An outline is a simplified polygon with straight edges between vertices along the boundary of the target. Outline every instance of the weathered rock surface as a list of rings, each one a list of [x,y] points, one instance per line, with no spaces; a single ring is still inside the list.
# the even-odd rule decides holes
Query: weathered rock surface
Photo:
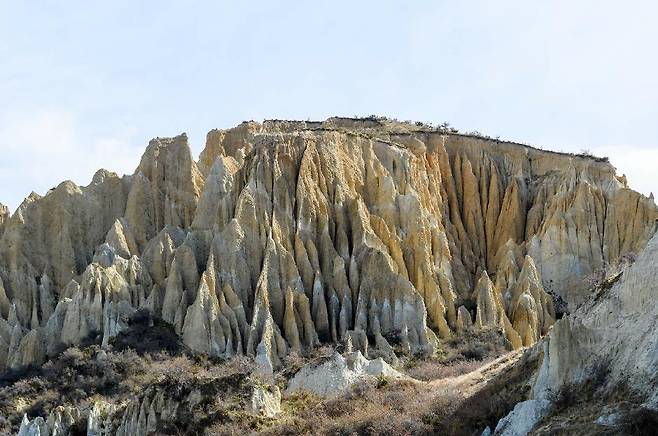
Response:
[[[634,263],[625,269],[622,274],[615,277],[617,281],[606,288],[599,289],[599,294],[570,315],[558,321],[548,335],[534,346],[543,348],[543,361],[537,373],[529,401],[519,404],[512,413],[502,420],[496,430],[496,434],[516,434],[517,429],[531,428],[541,419],[550,414],[562,390],[599,383],[602,390],[620,390],[621,395],[628,395],[628,401],[650,410],[658,410],[658,332],[656,324],[658,318],[658,307],[654,303],[658,295],[658,235],[655,235]],[[591,426],[597,424],[592,419]],[[574,408],[581,407],[575,403]]]
[[[25,414],[17,436],[68,436],[71,432],[73,426],[77,423],[86,419],[80,415],[80,411],[73,407],[68,407],[60,406],[51,411],[46,421],[41,417],[36,417],[32,420],[27,419],[29,418]],[[92,435],[95,433],[87,433]]]
[[[368,360],[358,351],[344,355],[336,353],[329,359],[319,364],[312,363],[303,367],[290,381],[286,393],[293,393],[299,391],[308,391],[323,397],[331,397],[343,392],[356,383],[366,381],[372,381],[379,377],[398,379],[408,378],[387,364],[383,359]]]
[[[123,178],[101,169],[86,188],[66,181],[42,197],[32,193],[11,217],[0,210],[0,363],[1,368],[37,364],[63,347],[94,336],[104,343],[123,329],[132,313],[141,308],[172,324],[191,350],[215,356],[250,355],[274,370],[290,350],[305,351],[323,342],[351,341],[355,349],[395,358],[389,338],[409,353],[431,353],[435,334],[446,338],[466,328],[501,328],[513,347],[531,345],[554,323],[553,303],[546,291],[559,295],[574,308],[589,295],[581,280],[606,262],[615,263],[624,253],[640,251],[652,233],[658,212],[654,202],[629,189],[610,165],[593,159],[548,152],[515,144],[377,121],[333,118],[321,123],[271,121],[244,123],[232,129],[210,132],[198,163],[192,159],[186,136],[152,139],[134,174]]]
[[[103,427],[110,435],[125,436],[170,433],[193,434],[206,434],[204,427],[214,423],[221,427],[221,422],[227,421],[227,414],[238,413],[249,413],[263,417],[273,417],[281,412],[281,394],[277,386],[263,386],[255,379],[243,374],[205,378],[196,378],[193,383],[181,384],[175,379],[149,387],[142,393],[128,403],[115,421],[113,427]]]
[[[266,387],[260,386],[255,386],[252,393],[250,407],[252,413],[270,418],[274,417],[280,413],[281,413],[281,392],[277,386],[270,386]]]
[[[518,403],[511,413],[504,418],[500,420],[495,429],[494,434],[503,436],[524,436],[530,433],[536,425],[551,408],[551,402],[547,400],[529,400]]]
[[[1,203],[0,204],[0,237],[2,237],[6,225],[10,218],[10,213],[9,208]]]

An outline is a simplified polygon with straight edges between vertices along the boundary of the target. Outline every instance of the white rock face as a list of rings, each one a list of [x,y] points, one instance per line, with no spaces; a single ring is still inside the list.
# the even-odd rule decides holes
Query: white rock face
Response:
[[[87,419],[87,436],[101,436],[103,433],[103,421],[101,415],[101,409],[96,403],[89,412]]]
[[[545,415],[550,409],[552,405],[551,401],[543,400],[529,400],[518,403],[514,408],[512,412],[504,418],[500,420],[495,429],[494,434],[502,436],[524,436],[530,433],[534,427]]]
[[[323,397],[331,397],[343,392],[355,383],[368,380],[373,380],[380,376],[392,378],[408,378],[391,367],[382,359],[368,360],[358,351],[343,356],[337,352],[330,359],[316,366],[312,363],[303,367],[290,381],[286,393],[292,393],[302,390],[311,392]]]
[[[271,418],[281,413],[281,392],[277,386],[271,386],[266,388],[261,386],[255,386],[251,398],[250,409],[252,413]]]
[[[646,394],[648,400],[655,401],[658,397],[654,388],[658,383],[658,330],[654,327],[658,316],[658,307],[653,303],[658,296],[658,235],[655,235],[633,265],[626,269],[617,283],[596,301],[588,303],[571,316],[556,324],[544,345],[545,358],[534,389],[535,396],[542,397],[559,388],[562,384],[586,378],[588,373],[602,363],[610,364],[609,383],[624,380],[630,383],[632,388]]]
[[[127,405],[115,434],[118,436],[128,436],[154,433],[157,429],[158,423],[162,420],[173,420],[182,407],[181,402],[176,399],[169,396],[165,390],[154,387],[150,387],[139,397],[132,401]]]
[[[71,428],[74,424],[82,419],[80,412],[75,408],[71,407],[59,406],[52,410],[46,421],[41,417],[35,417],[31,422],[25,414],[18,432],[18,436],[69,436]]]
[[[36,417],[31,422],[25,414],[24,416],[17,436],[50,436],[50,430],[47,425],[45,421],[40,417]]]
[[[602,367],[609,371],[604,382],[612,389],[623,384],[637,394],[646,407],[655,408],[658,402],[658,331],[656,324],[658,317],[658,305],[654,304],[658,296],[658,233],[649,242],[634,264],[626,268],[616,283],[582,306],[574,313],[558,321],[539,346],[543,347],[544,357],[532,390],[531,400],[519,404],[516,409],[499,424],[503,428],[526,428],[535,417],[548,412],[555,396],[564,385],[576,385],[596,376],[598,370]]]
[[[5,227],[10,218],[10,213],[9,208],[1,203],[0,204],[0,238],[1,238],[4,232]]]

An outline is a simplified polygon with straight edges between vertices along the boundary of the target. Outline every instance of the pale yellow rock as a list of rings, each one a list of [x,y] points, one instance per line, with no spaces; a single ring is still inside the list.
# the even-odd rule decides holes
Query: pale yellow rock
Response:
[[[134,255],[140,255],[139,250],[133,234],[127,223],[123,218],[119,218],[113,224],[106,237],[105,242],[113,248],[118,255],[127,259]]]
[[[108,338],[124,328],[129,311],[144,308],[172,325],[190,347],[201,353],[222,356],[244,353],[256,356],[264,370],[275,369],[288,350],[303,352],[323,342],[351,341],[354,348],[387,354],[387,338],[396,335],[407,352],[431,353],[435,334],[445,338],[469,330],[471,315],[464,307],[476,307],[474,327],[500,329],[514,348],[532,344],[549,331],[556,317],[548,290],[574,306],[590,296],[582,279],[605,263],[615,263],[628,252],[639,252],[654,231],[658,210],[653,201],[630,190],[609,164],[592,159],[544,151],[517,144],[438,131],[391,121],[333,118],[323,122],[266,121],[244,123],[232,129],[211,131],[198,163],[193,160],[186,136],[152,139],[134,174],[123,178],[100,170],[87,188],[66,181],[42,197],[33,193],[11,217],[0,210],[0,311],[5,325],[0,327],[0,360],[25,361],[17,354],[24,337],[31,335],[21,350],[33,350],[36,336],[44,338],[46,356],[57,351],[59,344],[77,344],[83,336],[96,333]]]
[[[125,207],[125,217],[128,224],[133,231],[138,245],[141,248],[166,225],[189,227],[192,223],[197,204],[204,184],[203,178],[192,158],[185,134],[172,138],[156,138],[150,142],[133,176],[132,185]]]
[[[7,225],[0,241],[0,272],[7,296],[16,304],[18,317],[25,326],[30,326],[34,310],[41,311],[38,287],[35,278],[47,275],[52,281],[55,293],[65,287],[73,277],[83,273],[93,256],[96,247],[103,242],[108,231],[117,218],[123,214],[126,198],[124,181],[112,173],[101,170],[95,174],[91,183],[85,187],[79,187],[69,181],[62,183],[42,197],[33,193],[23,202]]]
[[[476,302],[476,311],[475,326],[479,328],[500,326],[502,323],[502,317],[505,316],[500,298],[497,294],[491,281],[486,271],[483,271],[477,283],[474,291],[473,298]]]
[[[485,270],[483,271],[477,284],[474,292],[473,297],[477,304],[476,313],[476,318],[473,326],[478,329],[491,328],[496,328],[501,329],[509,342],[514,349],[520,348],[523,344],[523,341],[519,334],[509,320],[505,311],[500,295],[494,287]]]
[[[247,331],[244,311],[241,304],[227,283],[220,289],[213,255],[211,254],[206,272],[202,275],[195,301],[187,309],[182,328],[182,341],[193,350],[199,353],[227,358],[243,352],[243,338]]]
[[[255,386],[252,392],[251,401],[249,405],[252,413],[270,418],[272,418],[281,413],[281,392],[277,386],[271,386],[266,388],[261,386]]]
[[[9,356],[7,363],[7,367],[12,368],[21,368],[33,364],[40,364],[45,360],[46,346],[40,330],[32,330],[22,337],[18,346]]]
[[[329,325],[328,314],[324,291],[319,272],[316,272],[313,289],[313,297],[312,302],[313,312],[312,310],[314,325],[316,326],[316,330],[320,338],[320,340],[325,341],[329,338]]]
[[[170,275],[176,250],[183,242],[185,238],[185,232],[178,228],[169,226],[165,226],[158,235],[149,241],[142,253],[141,257],[147,268],[152,278],[160,287],[164,288],[166,279]]]
[[[192,225],[193,228],[204,228],[211,229],[216,225],[219,232],[223,229],[233,216],[235,197],[232,195],[235,182],[235,178],[239,169],[237,162],[230,156],[219,155],[211,168],[209,173],[205,181],[205,188],[200,196]]]
[[[555,316],[552,299],[543,289],[542,282],[533,260],[530,256],[526,256],[520,273],[515,283],[511,298],[511,314],[510,318],[513,324],[517,322],[514,314],[519,306],[518,300],[525,296],[533,301],[524,302],[521,306],[527,309],[533,307],[536,312],[535,314],[522,315],[527,318],[531,316],[533,320],[532,328],[534,332],[535,341],[541,336],[546,333],[555,321]]]
[[[150,279],[147,274],[140,270],[140,265],[130,261],[122,261],[107,268],[95,263],[87,268],[71,297],[72,301],[67,307],[62,323],[59,341],[67,345],[76,345],[93,333],[102,333],[108,339],[120,332],[122,328],[127,327],[127,318],[134,309],[145,301],[144,294],[151,285]]]

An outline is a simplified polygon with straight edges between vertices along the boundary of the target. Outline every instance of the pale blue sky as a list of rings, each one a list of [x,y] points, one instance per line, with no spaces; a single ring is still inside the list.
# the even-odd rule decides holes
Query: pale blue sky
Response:
[[[195,156],[201,151],[208,129],[230,127],[243,120],[271,118],[321,119],[334,115],[380,115],[431,122],[448,121],[459,128],[566,151],[586,149],[609,156],[637,190],[658,192],[658,63],[655,46],[658,41],[658,1],[462,1],[282,2],[122,1],[102,2],[76,1],[0,1],[0,201],[14,209],[31,190],[42,194],[66,178],[85,185],[100,166],[121,173],[132,173],[149,138],[188,132]]]

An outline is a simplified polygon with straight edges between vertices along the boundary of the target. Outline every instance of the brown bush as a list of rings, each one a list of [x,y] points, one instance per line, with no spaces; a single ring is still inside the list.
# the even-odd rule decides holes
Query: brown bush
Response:
[[[388,379],[385,384],[376,381],[356,383],[346,392],[334,398],[323,400],[313,395],[300,393],[284,399],[283,406],[285,411],[284,416],[262,431],[266,434],[318,434],[341,435],[364,434],[388,434],[393,435],[426,434],[431,432],[431,427],[421,421],[422,416],[437,399],[437,390],[430,386],[407,380]]]

